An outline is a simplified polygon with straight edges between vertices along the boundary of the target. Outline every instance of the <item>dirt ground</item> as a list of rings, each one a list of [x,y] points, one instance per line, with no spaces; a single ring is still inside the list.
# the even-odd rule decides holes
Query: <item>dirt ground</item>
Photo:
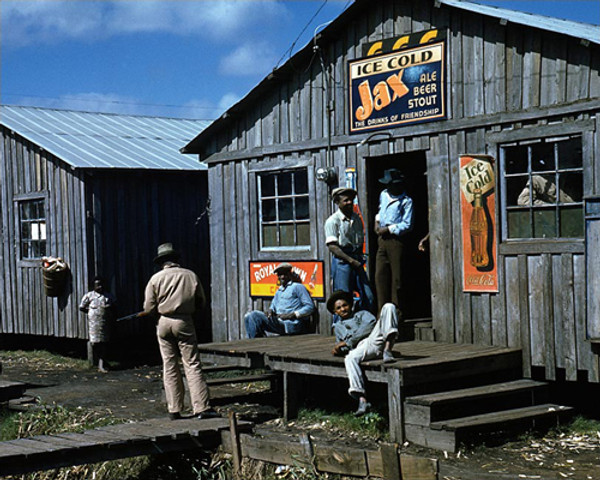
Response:
[[[518,480],[523,479],[556,480],[567,478],[578,480],[600,480],[600,431],[585,435],[550,434],[524,438],[497,446],[464,448],[456,454],[440,452],[405,443],[402,448],[406,453],[440,459],[440,480]],[[33,363],[12,358],[1,358],[3,369],[0,379],[26,382],[28,386],[27,394],[46,404],[56,404],[68,407],[85,407],[126,419],[141,420],[165,415],[160,366],[156,365],[114,370],[104,374],[88,368],[76,368],[58,363]],[[242,417],[258,423],[263,422],[271,428],[288,432],[307,431],[315,438],[339,442],[343,438],[349,445],[355,443],[366,444],[364,439],[340,432],[324,422],[310,424],[296,421],[289,425],[277,418],[281,413],[275,405],[277,401],[260,387],[255,388],[244,385],[230,384],[211,388],[212,403],[223,413],[232,408]],[[372,441],[374,449],[377,441]]]

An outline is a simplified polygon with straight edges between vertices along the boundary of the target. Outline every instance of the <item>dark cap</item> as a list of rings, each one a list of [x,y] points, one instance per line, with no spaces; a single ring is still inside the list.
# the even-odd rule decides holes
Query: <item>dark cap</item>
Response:
[[[343,195],[348,196],[355,198],[357,195],[357,191],[351,188],[343,187],[336,187],[331,193],[332,201],[337,202],[338,197]]]
[[[280,272],[288,271],[292,271],[293,267],[290,263],[285,262],[280,264],[274,269],[274,273],[278,274]]]
[[[383,178],[378,179],[380,183],[388,185],[393,184],[400,184],[405,182],[405,177],[403,173],[397,169],[393,168],[385,170]]]

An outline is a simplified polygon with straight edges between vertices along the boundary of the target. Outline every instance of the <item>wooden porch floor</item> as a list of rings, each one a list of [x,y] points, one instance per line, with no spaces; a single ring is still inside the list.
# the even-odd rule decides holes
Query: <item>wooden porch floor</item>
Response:
[[[401,385],[414,385],[439,379],[447,379],[449,375],[464,375],[466,368],[471,375],[509,368],[520,368],[521,350],[517,348],[511,348],[423,341],[409,341],[397,343],[394,348],[396,362],[385,364],[380,360],[367,361],[362,364],[369,381],[387,382],[387,371],[399,370]],[[240,340],[220,343],[199,344],[200,353],[204,362],[252,368],[269,367],[279,371],[287,371],[308,374],[345,377],[344,359],[330,354],[335,341],[334,337],[315,334],[310,335],[284,336]]]

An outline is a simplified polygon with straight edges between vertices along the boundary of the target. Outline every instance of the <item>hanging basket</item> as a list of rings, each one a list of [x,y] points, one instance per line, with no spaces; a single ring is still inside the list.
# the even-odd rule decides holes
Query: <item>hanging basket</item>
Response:
[[[42,262],[43,283],[46,295],[50,297],[57,297],[61,295],[65,287],[69,269],[67,264],[61,258],[49,257],[43,257]]]

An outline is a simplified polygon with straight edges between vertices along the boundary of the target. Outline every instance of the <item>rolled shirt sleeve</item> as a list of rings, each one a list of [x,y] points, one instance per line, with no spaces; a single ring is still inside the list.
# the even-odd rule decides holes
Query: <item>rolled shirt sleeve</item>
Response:
[[[339,222],[336,216],[332,215],[326,220],[324,228],[325,232],[326,240],[326,244],[338,243],[340,226],[339,228]]]

